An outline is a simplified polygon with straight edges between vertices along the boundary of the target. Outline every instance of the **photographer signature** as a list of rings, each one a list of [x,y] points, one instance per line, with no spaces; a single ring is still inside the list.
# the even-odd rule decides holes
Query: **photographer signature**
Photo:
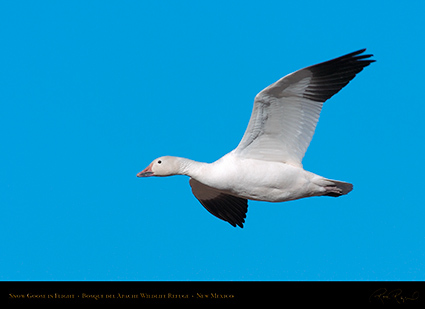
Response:
[[[417,291],[413,292],[413,293],[410,297],[404,296],[402,295],[403,291],[400,289],[396,289],[389,291],[385,288],[381,288],[372,293],[373,294],[369,297],[369,301],[371,302],[375,300],[378,300],[384,304],[384,303],[389,302],[395,302],[399,304],[406,303],[404,302],[418,300],[419,296],[419,292]]]

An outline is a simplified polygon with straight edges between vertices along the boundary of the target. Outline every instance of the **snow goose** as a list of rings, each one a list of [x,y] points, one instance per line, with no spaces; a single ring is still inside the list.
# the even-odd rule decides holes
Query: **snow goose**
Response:
[[[349,193],[353,187],[350,183],[328,179],[304,170],[301,162],[313,136],[323,103],[343,88],[365,67],[375,60],[368,59],[373,55],[364,54],[365,48],[358,51],[321,63],[301,69],[282,78],[256,95],[252,113],[248,126],[237,148],[213,163],[203,163],[179,157],[165,156],[156,159],[136,176],[140,177],[157,176],[187,175],[194,195],[210,213],[236,227],[236,225],[242,228],[245,221],[248,204],[247,199],[261,201],[280,202],[315,196],[328,196],[337,197]]]

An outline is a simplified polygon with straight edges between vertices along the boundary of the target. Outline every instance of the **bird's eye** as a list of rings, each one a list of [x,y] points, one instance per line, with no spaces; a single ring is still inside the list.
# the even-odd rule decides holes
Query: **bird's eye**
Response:
[[[160,160],[159,159],[157,163],[160,164],[163,162]]]

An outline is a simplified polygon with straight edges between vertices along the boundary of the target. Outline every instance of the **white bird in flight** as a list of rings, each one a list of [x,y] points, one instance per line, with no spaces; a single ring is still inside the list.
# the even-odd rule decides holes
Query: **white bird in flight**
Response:
[[[248,126],[237,148],[213,163],[204,163],[178,157],[168,156],[159,157],[150,163],[137,177],[187,175],[194,195],[210,213],[236,227],[236,225],[242,228],[245,221],[248,204],[247,199],[272,202],[281,202],[314,196],[328,196],[337,197],[349,193],[354,186],[350,183],[328,179],[304,170],[301,162],[313,136],[323,103],[339,91],[367,66],[376,60],[367,59],[374,55],[364,54],[364,49],[321,63],[298,70],[282,78],[266,88],[256,95],[252,113]]]

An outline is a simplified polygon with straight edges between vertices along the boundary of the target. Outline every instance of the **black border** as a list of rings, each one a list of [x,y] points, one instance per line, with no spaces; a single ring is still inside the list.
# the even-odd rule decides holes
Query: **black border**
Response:
[[[208,282],[204,281],[196,282],[181,281],[163,282],[153,281],[138,282],[134,281],[126,282],[85,281],[81,282],[31,281],[27,282],[3,281],[1,285],[1,297],[9,306],[46,304],[59,305],[89,305],[96,304],[113,305],[128,304],[141,305],[160,304],[237,305],[257,303],[276,306],[311,305],[338,305],[342,306],[351,305],[381,305],[425,306],[425,282],[408,281],[338,282],[244,282],[239,281],[231,282]]]

